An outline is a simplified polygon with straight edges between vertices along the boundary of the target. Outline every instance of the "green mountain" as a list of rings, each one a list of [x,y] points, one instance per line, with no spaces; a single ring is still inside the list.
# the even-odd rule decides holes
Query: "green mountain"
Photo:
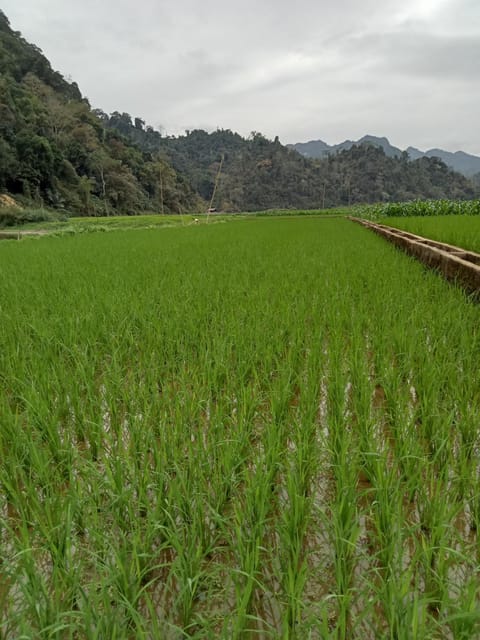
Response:
[[[347,140],[341,143],[334,145],[329,145],[321,140],[313,140],[308,142],[291,144],[286,146],[297,151],[306,157],[311,158],[323,158],[343,150],[347,150],[356,145],[363,144],[370,144],[374,146],[382,148],[387,156],[392,157],[400,157],[404,151],[390,144],[389,140],[385,137],[380,137],[369,135],[365,135],[357,141]],[[422,157],[435,157],[440,159],[450,168],[460,173],[469,178],[480,172],[480,157],[460,151],[454,153],[435,148],[424,152],[414,147],[409,147],[405,150],[411,160],[416,160]]]
[[[401,157],[402,151],[398,148],[391,145],[387,138],[370,135],[366,135],[356,141],[347,140],[335,145],[329,145],[321,140],[314,140],[303,143],[288,144],[287,147],[295,150],[305,157],[316,159],[325,158],[332,154],[351,149],[352,147],[364,144],[368,144],[382,149],[388,157]]]
[[[374,144],[367,136],[360,145],[351,145],[323,159],[309,159],[294,150],[281,145],[277,139],[270,141],[257,132],[246,139],[228,130],[218,130],[210,133],[200,130],[190,131],[180,137],[165,137],[150,127],[145,127],[143,120],[116,112],[110,116],[104,115],[106,126],[120,132],[145,150],[158,152],[183,174],[206,201],[210,200],[218,177],[218,183],[213,204],[219,209],[234,211],[274,208],[314,208],[383,201],[397,201],[421,198],[449,198],[468,199],[474,196],[474,185],[463,176],[452,171],[437,158],[421,158],[412,162],[405,153],[387,155],[382,146]]]
[[[6,16],[0,10],[0,189],[28,202],[85,214],[129,214],[144,210],[163,211],[181,211],[199,207],[199,198],[187,182],[158,153],[145,153],[112,129],[106,129],[102,121],[82,96],[77,85],[66,81],[51,65],[39,49],[22,38],[21,34],[12,30]]]
[[[460,151],[454,152],[450,152],[439,149],[430,149],[424,153],[425,156],[430,157],[439,157],[446,165],[468,177],[471,177],[480,172],[480,157]]]

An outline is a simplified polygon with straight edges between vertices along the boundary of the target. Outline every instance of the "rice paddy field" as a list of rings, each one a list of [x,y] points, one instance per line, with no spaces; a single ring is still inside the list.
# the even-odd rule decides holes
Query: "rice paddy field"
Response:
[[[381,223],[407,231],[422,236],[457,246],[469,250],[480,253],[480,216],[476,215],[444,215],[446,216],[426,217],[399,217],[387,218],[380,220]]]
[[[468,639],[480,637],[480,467],[480,309],[465,294],[367,230],[345,219],[257,218],[228,223],[0,242],[0,638],[7,639],[253,638],[342,639]]]

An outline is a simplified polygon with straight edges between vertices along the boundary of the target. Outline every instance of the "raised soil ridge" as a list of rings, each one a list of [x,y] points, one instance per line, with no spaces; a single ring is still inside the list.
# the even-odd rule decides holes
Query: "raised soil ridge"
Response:
[[[348,218],[372,230],[409,254],[413,256],[429,267],[438,270],[447,280],[459,284],[469,292],[480,296],[480,254],[466,250],[460,247],[436,241],[385,225],[354,217]]]

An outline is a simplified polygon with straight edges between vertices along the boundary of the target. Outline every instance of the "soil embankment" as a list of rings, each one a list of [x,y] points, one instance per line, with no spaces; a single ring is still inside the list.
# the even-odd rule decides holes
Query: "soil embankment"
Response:
[[[372,230],[422,262],[426,265],[439,271],[447,280],[460,284],[470,293],[474,293],[476,297],[480,295],[480,254],[458,247],[426,238],[398,229],[359,218],[350,217],[349,219],[360,224]]]
[[[23,237],[34,236],[39,236],[46,235],[48,232],[45,230],[22,230],[14,231],[0,230],[0,240],[4,240],[4,239],[8,240],[13,239],[18,240]]]

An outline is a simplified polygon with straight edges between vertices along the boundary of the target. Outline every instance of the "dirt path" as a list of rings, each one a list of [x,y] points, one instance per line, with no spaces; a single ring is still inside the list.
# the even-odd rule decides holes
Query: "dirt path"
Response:
[[[47,235],[49,232],[46,230],[41,229],[37,230],[24,230],[10,231],[4,230],[0,231],[0,240],[5,239],[16,239],[18,240],[26,236],[40,236]]]

